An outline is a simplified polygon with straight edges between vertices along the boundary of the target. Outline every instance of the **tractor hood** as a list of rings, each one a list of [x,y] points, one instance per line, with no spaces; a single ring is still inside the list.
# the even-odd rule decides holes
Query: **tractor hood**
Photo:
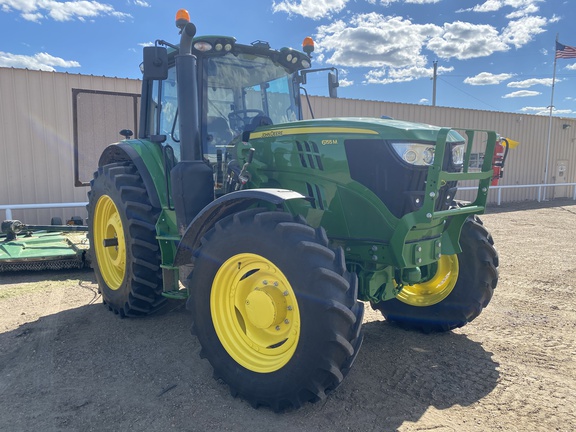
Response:
[[[339,117],[337,118],[327,118],[301,121],[293,123],[262,127],[251,134],[251,138],[267,138],[300,134],[318,134],[329,135],[333,133],[342,134],[351,133],[355,134],[378,135],[388,140],[410,140],[435,142],[441,127],[420,123],[416,123],[391,119],[382,119],[367,117]],[[447,142],[452,143],[465,141],[458,132],[451,130],[447,138]]]

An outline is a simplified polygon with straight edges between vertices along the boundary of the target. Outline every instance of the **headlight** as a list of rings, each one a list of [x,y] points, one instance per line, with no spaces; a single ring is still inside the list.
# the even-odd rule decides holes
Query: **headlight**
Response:
[[[465,144],[457,144],[452,146],[452,161],[454,165],[459,165],[463,164],[465,154],[465,150],[466,148]]]
[[[432,165],[434,160],[435,147],[427,144],[405,143],[392,143],[392,145],[397,154],[406,162],[413,165],[425,166]]]
[[[205,52],[209,51],[213,48],[211,44],[205,41],[199,41],[195,43],[194,44],[194,48],[199,51],[201,52]]]

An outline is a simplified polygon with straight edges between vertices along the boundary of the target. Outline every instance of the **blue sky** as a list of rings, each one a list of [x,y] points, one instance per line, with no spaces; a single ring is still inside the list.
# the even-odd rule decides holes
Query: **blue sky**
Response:
[[[313,67],[336,66],[340,71],[341,85],[339,97],[431,105],[433,61],[438,61],[437,106],[546,115],[550,104],[556,34],[562,44],[576,46],[576,0],[210,0],[204,1],[174,0],[69,1],[49,0],[0,0],[0,66],[119,77],[138,78],[142,47],[161,38],[175,43],[179,40],[173,17],[179,8],[187,8],[200,34],[217,34],[234,36],[241,44],[265,39],[275,48],[286,46],[299,48],[304,37],[312,36],[316,43]],[[554,116],[576,117],[576,59],[558,59],[554,102]],[[315,95],[326,95],[326,77],[309,81],[308,92]]]

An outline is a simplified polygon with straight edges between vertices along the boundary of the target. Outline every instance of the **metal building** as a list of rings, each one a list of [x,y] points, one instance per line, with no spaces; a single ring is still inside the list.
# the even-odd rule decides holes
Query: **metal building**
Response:
[[[15,209],[20,204],[87,202],[88,183],[97,165],[98,157],[104,147],[121,139],[119,131],[126,128],[137,132],[140,80],[91,76],[0,67],[0,129],[4,133],[0,147],[0,206],[13,206],[10,217],[32,224],[47,224],[53,216],[66,220],[75,215],[86,218],[85,208]],[[310,101],[316,118],[349,116],[358,117],[388,117],[443,126],[492,130],[521,143],[509,156],[502,185],[513,186],[576,182],[576,119],[553,117],[551,122],[550,145],[548,146],[549,117],[541,116],[359,100],[311,97]],[[536,200],[538,196],[538,187],[516,187],[490,191],[489,202],[496,203],[499,192],[502,202],[511,201]],[[574,186],[548,188],[545,198],[574,197]],[[548,180],[544,179],[545,163],[548,155],[549,162]],[[305,118],[311,118],[307,102],[303,101]],[[457,198],[468,199],[467,191],[460,191]],[[6,210],[0,210],[0,221],[6,218]]]
[[[81,125],[85,134],[100,142],[111,143],[122,139],[118,132],[123,128],[135,128],[134,108],[128,95],[140,93],[140,81],[135,80],[7,68],[0,68],[0,128],[3,136],[0,146],[0,205],[87,202],[87,187],[75,187],[75,133]],[[12,218],[31,224],[49,224],[52,217],[59,217],[64,221],[76,215],[84,219],[87,215],[84,208],[11,210]],[[80,164],[90,165],[91,174],[97,165],[98,149],[93,150],[91,163],[80,160]],[[0,220],[4,220],[6,213],[0,209]],[[79,119],[76,113],[79,106],[83,115]],[[86,166],[79,165],[86,170]]]

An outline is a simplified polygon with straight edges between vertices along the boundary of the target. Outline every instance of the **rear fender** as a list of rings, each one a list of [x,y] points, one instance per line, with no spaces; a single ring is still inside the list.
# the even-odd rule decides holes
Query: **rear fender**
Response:
[[[197,215],[187,228],[178,246],[174,262],[174,266],[180,266],[192,263],[194,249],[199,248],[202,237],[220,220],[230,215],[248,208],[256,204],[261,203],[271,204],[281,209],[286,201],[294,199],[306,199],[306,197],[294,191],[282,189],[249,189],[229,193],[219,198],[208,205]]]
[[[158,190],[165,190],[166,186],[164,174],[164,170],[156,156],[147,153],[159,152],[155,149],[151,152],[144,151],[143,147],[149,147],[149,145],[139,140],[131,140],[106,147],[100,157],[98,164],[99,167],[112,163],[124,161],[131,161],[135,166],[144,183],[149,198],[154,207],[161,208],[164,203],[159,196]],[[147,155],[148,163],[143,159],[143,155]]]

